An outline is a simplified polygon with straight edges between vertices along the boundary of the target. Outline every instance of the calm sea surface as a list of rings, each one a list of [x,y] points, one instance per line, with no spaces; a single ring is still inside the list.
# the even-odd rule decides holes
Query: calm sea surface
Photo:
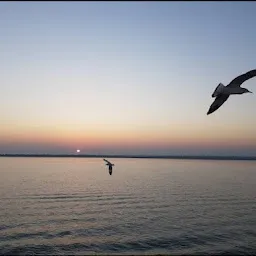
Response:
[[[256,254],[256,161],[179,160],[159,159],[108,159],[115,164],[112,176],[109,176],[107,167],[101,158],[0,158],[0,254],[17,254],[21,255],[46,254],[71,254],[75,255],[94,254],[217,254],[230,253],[245,255]]]

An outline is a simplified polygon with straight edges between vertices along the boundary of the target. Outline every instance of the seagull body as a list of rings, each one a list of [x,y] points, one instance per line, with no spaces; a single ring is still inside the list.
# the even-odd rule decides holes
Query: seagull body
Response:
[[[112,175],[112,166],[114,166],[114,164],[110,163],[108,160],[104,159],[103,160],[108,163],[106,165],[110,166],[109,167],[109,174]]]
[[[214,102],[211,105],[207,113],[207,115],[211,114],[212,113],[218,109],[229,97],[231,95],[247,93],[252,93],[252,92],[245,88],[241,87],[242,83],[243,83],[247,80],[256,76],[256,69],[254,69],[237,77],[230,82],[227,86],[225,86],[221,83],[217,86],[212,95],[213,98],[215,98]]]

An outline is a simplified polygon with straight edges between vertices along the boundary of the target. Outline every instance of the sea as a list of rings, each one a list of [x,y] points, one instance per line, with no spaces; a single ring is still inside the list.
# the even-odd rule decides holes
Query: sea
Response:
[[[256,255],[256,161],[208,160],[107,158],[114,164],[112,176],[108,172],[108,167],[102,158],[28,157],[0,157],[0,255],[147,255]]]

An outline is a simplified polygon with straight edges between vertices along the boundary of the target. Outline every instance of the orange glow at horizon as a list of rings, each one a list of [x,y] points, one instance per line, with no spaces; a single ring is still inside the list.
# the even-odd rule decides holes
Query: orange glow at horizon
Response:
[[[101,126],[94,128],[91,127],[83,128],[59,126],[53,127],[31,127],[25,126],[9,128],[5,128],[1,127],[1,133],[0,138],[3,143],[20,144],[27,144],[56,145],[69,148],[76,148],[85,149],[89,152],[91,148],[100,148],[98,147],[110,148],[121,147],[125,149],[141,147],[162,148],[170,147],[175,148],[197,147],[201,148],[222,147],[231,147],[256,146],[256,135],[250,131],[244,135],[237,136],[239,132],[238,128],[235,130],[225,129],[221,128],[221,134],[216,127],[206,130],[195,125],[184,126],[154,127],[150,128],[146,127],[137,128],[129,127],[105,127]]]

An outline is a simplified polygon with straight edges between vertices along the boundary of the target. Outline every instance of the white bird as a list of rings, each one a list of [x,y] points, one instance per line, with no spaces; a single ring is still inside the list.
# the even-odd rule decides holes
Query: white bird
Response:
[[[112,166],[114,166],[114,164],[110,163],[108,160],[104,159],[103,160],[108,163],[106,165],[110,166],[109,167],[109,174],[112,175]]]
[[[252,93],[252,92],[245,88],[240,87],[242,83],[243,83],[247,80],[256,76],[256,69],[254,69],[237,77],[230,82],[227,86],[225,86],[221,83],[218,85],[212,95],[213,99],[214,97],[216,98],[212,104],[211,105],[207,113],[207,116],[215,111],[228,99],[230,95],[235,94]]]

